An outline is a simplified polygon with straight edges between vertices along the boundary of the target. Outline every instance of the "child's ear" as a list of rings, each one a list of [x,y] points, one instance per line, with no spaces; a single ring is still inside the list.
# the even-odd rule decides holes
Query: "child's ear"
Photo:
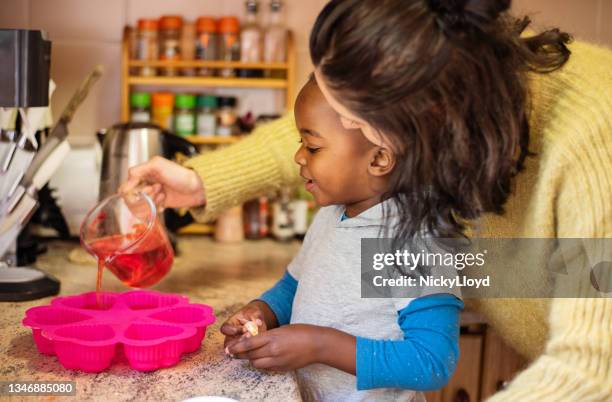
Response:
[[[385,147],[377,147],[374,151],[374,153],[368,168],[368,172],[374,176],[383,176],[389,174],[393,169],[395,165],[396,161],[395,155],[389,148]]]

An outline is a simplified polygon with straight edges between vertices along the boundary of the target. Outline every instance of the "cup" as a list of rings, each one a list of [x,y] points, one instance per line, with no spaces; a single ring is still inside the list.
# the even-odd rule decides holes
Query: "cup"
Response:
[[[98,259],[99,266],[98,283],[99,288],[104,265],[125,284],[131,287],[142,288],[152,286],[164,277],[169,271],[173,262],[173,250],[167,236],[166,231],[157,214],[157,208],[149,196],[141,192],[136,192],[127,194],[115,194],[103,200],[90,211],[81,225],[80,238],[82,246],[91,254]]]

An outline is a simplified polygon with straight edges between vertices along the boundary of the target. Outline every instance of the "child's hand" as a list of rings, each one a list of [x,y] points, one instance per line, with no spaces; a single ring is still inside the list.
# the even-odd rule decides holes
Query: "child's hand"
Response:
[[[278,371],[285,371],[297,369],[315,363],[319,360],[319,351],[317,340],[324,328],[318,326],[302,324],[292,324],[270,330],[253,337],[245,337],[228,346],[229,353],[237,358],[249,359],[254,367],[262,369],[268,369]]]
[[[233,315],[222,325],[220,330],[225,336],[224,346],[227,352],[227,347],[235,343],[242,337],[250,336],[251,335],[245,326],[249,322],[255,323],[259,333],[266,331],[267,327],[265,321],[264,313],[257,302],[253,302],[248,304]]]

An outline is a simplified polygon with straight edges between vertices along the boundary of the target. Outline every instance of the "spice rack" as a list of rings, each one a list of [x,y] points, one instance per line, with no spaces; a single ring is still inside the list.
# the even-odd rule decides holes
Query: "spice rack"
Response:
[[[281,90],[285,92],[285,109],[290,110],[293,105],[295,94],[294,82],[295,78],[295,50],[293,37],[290,31],[287,46],[287,63],[253,63],[191,60],[187,61],[168,61],[156,60],[152,61],[130,60],[129,55],[129,40],[132,27],[126,25],[123,36],[121,75],[121,121],[125,122],[129,120],[129,99],[132,86],[169,87],[188,87],[196,89],[207,88],[234,88],[267,89]],[[130,75],[130,70],[134,67],[200,68],[204,67],[215,68],[227,68],[261,70],[273,70],[286,72],[283,78],[240,78],[175,76],[171,77],[163,76],[146,77]],[[194,137],[187,137],[196,145],[216,145],[236,142],[240,137],[228,139],[211,137],[198,138]]]
[[[287,51],[287,63],[254,63],[192,60],[186,61],[166,61],[160,60],[146,61],[130,59],[130,45],[129,40],[133,27],[127,26],[124,29],[122,45],[121,82],[121,121],[126,123],[129,119],[130,111],[129,101],[132,88],[136,86],[157,88],[164,87],[174,88],[179,87],[183,89],[187,87],[194,90],[199,90],[205,88],[243,88],[257,90],[266,89],[279,90],[284,91],[285,99],[285,111],[291,110],[295,99],[295,77],[296,63],[294,39],[292,33],[288,32]],[[272,70],[284,72],[284,78],[238,78],[183,76],[162,76],[146,77],[129,74],[134,67],[150,67],[201,68],[205,67],[217,69],[226,68],[261,70]],[[219,146],[232,144],[241,140],[244,136],[212,137],[191,136],[185,138],[197,146]],[[215,225],[196,224],[187,225],[178,232],[182,234],[213,234]]]

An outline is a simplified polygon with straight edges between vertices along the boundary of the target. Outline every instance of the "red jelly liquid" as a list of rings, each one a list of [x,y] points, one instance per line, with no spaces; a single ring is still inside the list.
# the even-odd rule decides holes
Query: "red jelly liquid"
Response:
[[[97,291],[101,286],[102,272],[104,265],[120,279],[127,286],[140,288],[152,286],[164,277],[169,271],[173,262],[173,251],[164,231],[157,223],[148,234],[136,245],[125,251],[117,252],[133,241],[135,235],[131,234],[105,237],[94,241],[89,246],[100,262],[98,276]],[[106,260],[110,258],[110,263]]]

